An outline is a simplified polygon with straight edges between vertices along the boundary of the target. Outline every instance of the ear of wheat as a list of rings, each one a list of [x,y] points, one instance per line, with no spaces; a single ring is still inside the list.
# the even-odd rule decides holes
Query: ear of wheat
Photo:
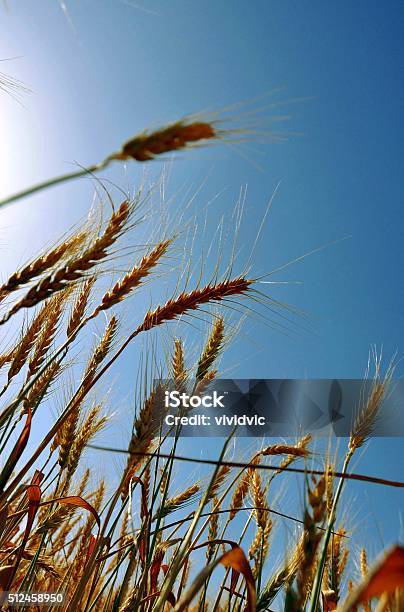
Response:
[[[224,280],[215,284],[207,285],[200,289],[196,289],[188,293],[184,292],[180,294],[177,298],[173,298],[167,301],[165,305],[157,307],[156,309],[147,313],[141,325],[137,328],[136,333],[150,330],[168,321],[173,320],[193,310],[197,310],[203,304],[221,302],[234,295],[241,295],[246,294],[249,290],[253,281],[242,277],[238,277],[230,280]]]
[[[84,242],[87,236],[86,231],[80,231],[75,234],[39,257],[17,272],[11,275],[7,281],[0,288],[0,303],[9,295],[53,268],[62,260],[75,254]]]
[[[224,323],[223,318],[220,317],[215,320],[212,330],[198,363],[196,375],[196,380],[203,380],[217,358],[223,344],[224,338]]]
[[[173,379],[178,383],[183,382],[186,377],[186,372],[185,365],[183,344],[181,339],[176,338],[174,341],[174,351],[172,359],[172,371]]]
[[[370,436],[375,426],[383,400],[385,397],[394,372],[394,363],[390,364],[385,375],[382,378],[381,371],[381,357],[374,353],[375,373],[367,398],[363,399],[353,425],[349,442],[349,448],[352,453],[357,449],[361,447]]]
[[[50,297],[56,293],[84,278],[87,273],[95,267],[98,263],[106,258],[111,247],[122,233],[130,216],[131,210],[129,203],[125,201],[121,205],[117,211],[113,213],[102,235],[95,240],[83,253],[74,257],[63,266],[55,270],[55,272],[44,277],[38,284],[33,286],[9,311],[0,321],[2,325],[23,308],[30,308]]]
[[[164,240],[155,246],[150,253],[144,256],[141,260],[138,265],[134,266],[120,281],[115,284],[111,290],[105,293],[100,303],[94,311],[90,318],[96,317],[100,311],[109,309],[120,302],[138,287],[165,254],[172,240]]]
[[[179,121],[164,128],[148,133],[146,132],[130,140],[122,146],[121,151],[112,155],[110,159],[119,160],[125,160],[132,159],[142,162],[151,160],[155,157],[163,154],[185,148],[190,145],[199,141],[215,139],[219,134],[210,123],[198,121],[188,123],[184,121]]]

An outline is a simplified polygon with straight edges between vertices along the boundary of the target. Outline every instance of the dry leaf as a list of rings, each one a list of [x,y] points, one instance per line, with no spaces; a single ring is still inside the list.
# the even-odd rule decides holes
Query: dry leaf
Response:
[[[387,552],[383,558],[371,568],[366,577],[353,591],[346,601],[341,609],[341,612],[348,612],[354,608],[359,604],[368,601],[374,597],[380,596],[385,593],[392,593],[398,588],[404,587],[404,547],[400,546],[395,546]]]

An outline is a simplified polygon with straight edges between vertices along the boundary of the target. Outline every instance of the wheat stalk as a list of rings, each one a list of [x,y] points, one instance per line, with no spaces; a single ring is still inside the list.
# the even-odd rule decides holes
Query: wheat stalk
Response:
[[[141,260],[138,265],[134,266],[122,279],[115,284],[111,290],[105,293],[100,303],[89,318],[93,318],[97,316],[99,312],[106,310],[117,304],[137,288],[145,278],[149,275],[151,271],[157,264],[161,258],[166,252],[173,239],[162,241],[153,248],[150,253],[144,256]]]
[[[306,533],[304,532],[294,549],[293,553],[289,555],[283,567],[272,576],[261,593],[257,605],[257,612],[264,612],[269,606],[282,588],[292,582],[301,564],[304,551],[304,545],[306,538]]]
[[[238,483],[233,493],[230,506],[229,521],[233,520],[236,515],[238,511],[242,506],[244,501],[248,494],[249,489],[252,475],[252,471],[250,468],[246,468],[242,473]],[[259,456],[255,455],[250,463],[255,465],[259,463]]]
[[[172,359],[172,363],[173,377],[174,381],[181,382],[185,379],[186,375],[186,371],[185,367],[184,358],[183,344],[181,339],[174,339],[174,351]]]
[[[42,328],[43,323],[49,311],[48,305],[46,302],[45,304],[31,322],[28,328],[23,335],[20,342],[13,352],[8,373],[8,382],[10,382],[13,377],[17,375],[25,364],[30,352],[33,347],[38,336]]]
[[[7,352],[0,355],[0,370],[6,364],[10,362],[12,358],[13,354],[12,350],[11,352]]]
[[[258,470],[254,470],[250,479],[249,484],[254,504],[255,509],[254,514],[258,527],[264,530],[267,524],[268,520],[268,512],[262,509],[267,506],[266,502],[266,498],[265,491],[262,485],[262,480],[260,474]]]
[[[196,496],[200,489],[199,483],[194,483],[182,492],[174,497],[169,498],[165,501],[164,506],[162,510],[164,516],[168,515],[168,514],[173,512],[182,507]]]
[[[211,140],[221,134],[215,129],[211,123],[199,121],[189,122],[183,121],[179,121],[163,128],[150,133],[145,132],[125,143],[120,151],[110,156],[110,160],[116,160],[125,161],[131,159],[141,162],[149,161],[162,154],[183,149],[196,142],[204,140]]]
[[[73,409],[69,414],[68,418],[64,422],[58,429],[51,446],[51,452],[54,452],[58,447],[59,453],[58,461],[61,469],[64,469],[68,463],[70,451],[75,439],[77,426],[79,419],[81,404],[76,402]]]
[[[234,279],[228,280],[224,280],[215,284],[209,284],[200,289],[196,289],[188,293],[183,291],[177,298],[172,298],[163,305],[158,307],[154,310],[147,313],[142,323],[135,331],[136,334],[150,330],[164,323],[175,319],[193,310],[199,309],[202,304],[217,302],[221,302],[233,295],[242,295],[248,292],[253,281],[240,276]]]
[[[219,499],[215,495],[212,500],[212,513],[209,521],[208,540],[209,544],[206,551],[206,561],[208,565],[213,558],[216,547],[216,544],[212,543],[217,539],[218,533],[219,519],[220,503]]]
[[[202,354],[198,362],[196,375],[196,379],[200,381],[200,380],[204,379],[210,369],[217,358],[220,351],[223,345],[224,337],[224,323],[223,318],[220,317],[215,320],[211,333],[205,346]]]
[[[354,422],[351,433],[349,443],[349,449],[351,453],[362,446],[371,434],[375,426],[382,403],[387,391],[394,372],[394,363],[390,364],[384,377],[381,376],[381,354],[379,357],[374,351],[374,359],[375,373],[368,396],[359,407],[357,416]]]
[[[260,454],[264,456],[268,456],[287,455],[295,458],[299,457],[306,458],[309,456],[309,452],[307,449],[307,443],[305,444],[296,445],[292,445],[278,444],[272,445],[260,451]]]
[[[381,375],[381,355],[378,356],[375,349],[373,351],[373,357],[375,372],[370,391],[366,399],[362,397],[357,416],[352,428],[347,451],[342,471],[344,477],[347,472],[350,462],[355,451],[363,445],[368,437],[372,432],[376,423],[381,405],[385,396],[394,372],[394,363],[391,362],[383,379]],[[310,606],[310,612],[316,612],[320,597],[320,593],[327,556],[329,542],[336,518],[336,512],[345,479],[342,477],[338,485],[329,517],[327,529],[325,535],[320,559],[313,587],[313,591]],[[368,374],[369,368],[369,361],[368,368],[366,374]]]
[[[23,407],[23,413],[27,412],[29,407],[32,409],[38,405],[39,405],[45,396],[50,386],[61,371],[61,364],[56,361],[51,364],[37,380],[31,389],[28,395],[24,400]]]
[[[94,377],[98,368],[106,358],[110,351],[118,328],[118,321],[116,317],[112,316],[106,327],[102,337],[95,349],[90,359],[85,371],[82,385],[84,389]]]
[[[77,468],[82,452],[91,439],[93,437],[104,427],[108,420],[108,417],[104,416],[98,417],[101,408],[101,404],[96,404],[89,412],[71,446],[67,461],[67,470],[68,478],[71,478]]]
[[[28,379],[36,373],[43,363],[50,347],[55,337],[57,330],[57,326],[61,316],[65,300],[68,298],[69,290],[55,296],[49,300],[47,310],[47,316],[45,320],[40,333],[35,343],[33,354],[28,364]]]
[[[291,611],[300,612],[306,603],[310,593],[313,576],[313,568],[321,538],[321,531],[318,530],[318,526],[323,524],[326,514],[326,509],[325,490],[326,486],[325,477],[323,476],[314,483],[314,489],[308,488],[308,498],[311,509],[311,513],[306,508],[304,519],[305,536],[301,558],[297,574],[297,580],[296,591],[290,588],[287,594],[287,602],[289,603]]]
[[[245,549],[249,550],[259,598],[256,610],[264,612],[283,587],[287,592],[289,610],[304,610],[316,575],[327,569],[320,582],[330,603],[338,601],[348,554],[345,530],[329,531],[335,520],[336,507],[345,475],[348,461],[340,474],[327,458],[323,476],[308,489],[303,534],[282,568],[272,573],[261,592],[261,582],[272,531],[271,508],[267,508],[267,489],[276,473],[287,471],[292,462],[310,457],[308,435],[295,444],[275,443],[255,453],[249,464],[224,462],[227,440],[208,486],[201,487],[198,481],[173,497],[166,495],[173,485],[172,467],[185,457],[176,454],[177,437],[171,453],[166,452],[167,439],[156,441],[163,388],[154,388],[146,376],[140,386],[146,398],[137,414],[128,448],[128,461],[119,484],[104,505],[105,483],[87,491],[91,471],[83,473],[77,496],[86,495],[86,502],[78,500],[88,517],[54,501],[70,490],[83,461],[83,453],[91,438],[107,423],[97,402],[82,415],[86,396],[135,337],[171,321],[196,317],[206,304],[222,304],[249,293],[253,281],[241,276],[182,291],[157,308],[151,307],[129,337],[113,352],[119,322],[113,314],[89,359],[80,372],[81,383],[65,409],[0,498],[0,562],[2,583],[10,558],[18,567],[11,586],[16,591],[58,590],[68,592],[68,610],[123,610],[164,611],[175,593],[178,602],[188,577],[190,550],[207,545],[206,561],[209,565],[219,551],[217,540],[232,542],[240,521],[231,522],[242,509],[250,513],[239,542],[246,536]],[[64,362],[67,350],[90,319],[113,308],[139,288],[165,255],[172,240],[160,240],[105,293],[96,307],[89,308],[90,297],[100,271],[97,265],[111,257],[114,243],[128,227],[132,206],[125,201],[107,222],[104,231],[90,242],[86,235],[68,245],[61,243],[14,274],[0,287],[0,302],[25,287],[26,294],[12,305],[1,323],[20,310],[41,303],[42,308],[32,319],[16,346],[0,356],[0,367],[9,364],[9,381],[27,366],[27,382],[12,406],[21,405],[30,418],[24,419],[24,435],[54,380],[71,365]],[[147,161],[166,152],[179,150],[221,135],[210,122],[185,121],[134,138],[104,162],[128,160]],[[348,456],[362,446],[372,432],[392,375],[392,369],[382,381],[379,363],[369,396],[361,404],[353,427]],[[225,336],[223,316],[216,316],[197,363],[195,392],[201,394],[216,374],[214,364],[223,347]],[[188,376],[182,341],[176,338],[167,369],[179,384]],[[226,609],[220,601],[227,582],[220,589],[214,610],[242,610],[246,593],[235,591],[238,582],[233,580]],[[51,455],[32,476],[28,472],[52,441],[52,452],[59,446],[58,460]],[[211,609],[207,577],[198,606],[199,612]],[[167,561],[164,553],[179,540],[173,538],[178,530],[181,542]],[[232,466],[242,470],[229,485],[226,478]],[[137,502],[139,491],[146,507],[139,522]],[[184,518],[180,512],[201,497],[200,503]],[[263,457],[279,457],[280,467],[264,463]],[[63,335],[66,322],[66,335],[61,346],[53,351],[54,340]],[[35,516],[35,486],[41,491],[39,510]],[[96,531],[92,509],[101,516],[101,528]],[[249,491],[253,500],[253,508],[242,508]],[[220,515],[229,516],[218,539]],[[178,512],[180,518],[168,524],[164,516]],[[31,532],[25,547],[24,532],[32,517]],[[251,537],[247,526],[255,517],[256,533]],[[319,549],[324,530],[325,553],[324,564]],[[263,482],[261,468],[271,470],[272,476]],[[212,503],[212,513],[201,513],[208,502]],[[335,494],[333,479],[343,475]],[[198,543],[208,528],[208,542]],[[380,601],[379,605],[394,607],[392,601]],[[314,587],[315,611],[319,610]],[[231,499],[229,508],[223,507],[226,499]],[[312,472],[290,469],[303,475]],[[158,478],[165,458],[168,462]],[[19,449],[21,437],[13,448]]]
[[[232,468],[226,465],[222,465],[218,471],[210,487],[209,492],[207,497],[207,501],[211,501],[217,494],[224,482],[227,476],[231,469]]]
[[[0,321],[0,324],[4,324],[15,314],[20,310],[24,308],[30,308],[48,298],[54,294],[79,281],[93,268],[101,261],[107,257],[109,250],[122,233],[130,216],[131,210],[130,204],[126,201],[122,203],[117,211],[113,213],[102,235],[95,240],[81,255],[74,257],[53,273],[44,277],[38,284],[33,286],[10,310]]]
[[[118,152],[113,153],[100,162],[74,172],[52,178],[8,197],[0,201],[0,208],[28,196],[48,188],[82,177],[94,174],[108,167],[111,162],[133,160],[140,162],[150,161],[156,157],[169,152],[181,150],[200,142],[210,141],[214,139],[223,138],[232,131],[215,128],[212,122],[200,121],[191,118],[178,121],[152,132],[144,132],[126,142]]]
[[[122,496],[126,495],[130,485],[131,479],[144,460],[141,453],[146,452],[151,448],[155,427],[153,420],[153,410],[156,402],[158,402],[161,392],[161,388],[156,388],[150,393],[149,397],[145,400],[138,416],[134,424],[134,432],[131,438],[128,449],[129,454],[122,485]],[[138,457],[135,453],[139,453]]]
[[[83,284],[75,302],[72,310],[70,315],[67,327],[67,336],[71,337],[74,332],[78,329],[83,320],[85,312],[91,292],[96,280],[96,276],[92,276],[87,280]]]
[[[9,295],[56,266],[61,260],[76,253],[85,240],[87,236],[85,231],[80,231],[75,234],[63,242],[34,260],[19,271],[12,274],[9,278],[0,288],[0,303]]]
[[[348,559],[348,550],[343,547],[343,541],[346,531],[341,528],[334,535],[331,543],[331,547],[329,565],[329,575],[328,579],[329,587],[334,593],[336,603],[338,603],[340,595],[340,586],[342,578]]]

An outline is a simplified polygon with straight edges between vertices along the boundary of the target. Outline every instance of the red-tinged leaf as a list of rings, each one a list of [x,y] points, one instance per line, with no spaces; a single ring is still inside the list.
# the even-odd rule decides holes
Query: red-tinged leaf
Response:
[[[236,547],[224,554],[220,560],[220,563],[225,566],[223,567],[230,568],[236,572],[243,574],[246,581],[247,591],[247,601],[246,610],[249,612],[254,612],[256,609],[256,592],[254,579],[250,565],[244,553],[240,547]]]
[[[157,597],[156,591],[157,587],[158,577],[159,573],[162,568],[162,559],[164,555],[164,550],[160,553],[156,559],[156,555],[151,567],[150,574],[150,589],[152,593],[149,600],[154,601],[154,597]],[[175,605],[175,597],[173,605]],[[166,567],[168,571],[168,566],[166,566]],[[171,592],[170,595],[174,595]]]
[[[168,594],[167,599],[168,603],[170,603],[173,608],[174,608],[176,604],[176,600],[175,596],[171,590]]]
[[[143,482],[140,477],[133,476],[131,479],[131,483],[139,483],[141,486],[141,513],[140,515],[142,520],[143,520],[147,517],[148,513],[146,490]]]
[[[337,597],[335,591],[331,590],[327,591],[323,591],[322,594],[323,612],[332,612],[332,611],[337,609]]]
[[[32,479],[31,482],[32,485],[41,485],[42,482],[44,477],[44,473],[39,470],[36,470]]]
[[[18,549],[17,557],[12,571],[9,577],[5,590],[9,590],[15,577],[27,543],[39,506],[41,497],[41,490],[39,485],[29,485],[26,490],[26,494],[28,498],[28,506],[27,521],[22,541]]]
[[[169,548],[177,544],[182,539],[178,538],[176,539],[168,540],[160,543],[155,552],[150,572],[150,589],[153,593],[157,587],[158,576],[161,568],[165,553]]]
[[[28,486],[32,485],[36,486],[34,485],[40,486],[44,477],[44,473],[38,470],[36,470],[31,480],[31,482]],[[23,499],[23,503],[24,503],[30,498],[26,490]],[[21,515],[25,513],[25,510],[21,510]],[[14,513],[14,517],[18,517],[18,513]]]
[[[158,577],[161,569],[165,576],[168,570],[168,565],[162,563],[165,553],[170,547],[176,544],[182,540],[178,537],[177,539],[169,540],[162,542],[157,548],[153,560],[150,571],[150,590],[153,594],[157,591]],[[176,599],[174,595],[170,592],[171,601],[168,599],[169,602],[174,601],[175,606]],[[153,596],[151,598],[153,601]]]
[[[232,568],[231,578],[230,587],[230,594],[233,596],[236,592],[237,583],[240,575],[240,572]]]
[[[150,571],[150,589],[153,593],[156,589],[158,580],[158,576],[160,571],[162,561],[164,554],[164,552],[160,552],[162,553],[157,553],[154,558]]]
[[[91,513],[95,520],[97,524],[98,528],[100,528],[100,518],[97,512],[93,506],[83,498],[79,496],[65,496],[67,497],[56,498],[42,502],[41,506],[52,504],[56,502],[62,505],[73,506],[82,508],[86,510]]]
[[[212,545],[221,545],[226,544],[230,545],[232,549],[238,548],[239,547],[237,543],[233,541],[229,540],[221,539],[213,539],[215,540],[210,540],[194,547],[193,550],[195,550],[198,548],[204,547]],[[235,594],[237,584],[240,574],[236,569],[232,568],[231,577],[230,591],[231,595]]]
[[[34,520],[40,504],[41,494],[41,490],[39,485],[33,484],[28,486],[26,491],[28,499],[28,511],[27,522],[21,547],[22,551],[23,550],[28,539],[31,531]]]
[[[5,528],[7,519],[8,517],[8,506],[7,504],[3,506],[0,511],[0,536],[1,536]]]
[[[14,573],[14,566],[12,565],[6,565],[8,566],[4,566],[0,567],[0,592],[7,590],[7,586]]]
[[[341,608],[341,612],[347,612],[354,609],[358,605],[383,594],[391,594],[398,588],[404,588],[404,547],[400,546],[395,546],[386,553],[382,559],[373,566],[368,573],[364,581],[355,588]]]
[[[155,599],[160,595],[161,591],[157,591],[150,594],[141,600],[139,603],[142,604],[149,602]],[[173,593],[170,591],[167,597],[167,602],[171,604],[172,607],[174,607],[176,603],[176,599]]]
[[[174,612],[184,612],[198,592],[203,587],[213,570],[220,564],[235,571],[244,576],[247,588],[247,602],[245,608],[246,612],[255,612],[256,608],[256,592],[254,579],[250,565],[242,549],[236,544],[232,549],[224,554],[202,570],[196,577],[188,591],[184,594],[174,608]],[[207,544],[195,546],[195,549],[200,547]],[[216,540],[222,542],[229,543],[229,541]]]
[[[98,538],[92,534],[90,536],[90,541],[87,549],[86,556],[85,564],[87,564],[87,562],[90,557],[94,551]]]
[[[139,556],[142,563],[143,565],[146,561],[147,556],[146,545],[146,540],[145,536],[143,536],[140,541],[139,544]]]
[[[2,493],[7,482],[15,468],[16,465],[26,447],[30,435],[32,416],[31,409],[28,408],[27,418],[23,429],[4,466],[0,475],[0,492]]]

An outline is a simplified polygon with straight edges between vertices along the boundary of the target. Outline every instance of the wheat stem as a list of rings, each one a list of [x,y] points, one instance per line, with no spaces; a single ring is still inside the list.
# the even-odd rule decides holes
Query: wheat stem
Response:
[[[68,181],[86,176],[91,175],[103,169],[108,165],[109,161],[107,161],[70,173],[51,178],[5,198],[0,201],[0,208],[46,189]]]
[[[46,180],[33,186],[0,200],[0,208],[44,190],[75,179],[93,175],[108,167],[114,161],[125,161],[130,159],[140,162],[148,161],[161,154],[185,148],[189,144],[222,136],[222,131],[216,131],[210,123],[197,121],[193,122],[179,121],[154,132],[141,134],[125,143],[119,151],[108,156],[104,161],[82,169]]]

